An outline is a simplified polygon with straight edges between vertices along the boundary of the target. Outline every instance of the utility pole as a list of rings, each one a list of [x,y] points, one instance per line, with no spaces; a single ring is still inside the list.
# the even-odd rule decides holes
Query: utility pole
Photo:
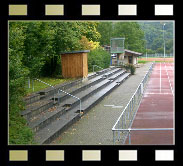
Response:
[[[147,42],[146,44],[146,61],[147,59]]]

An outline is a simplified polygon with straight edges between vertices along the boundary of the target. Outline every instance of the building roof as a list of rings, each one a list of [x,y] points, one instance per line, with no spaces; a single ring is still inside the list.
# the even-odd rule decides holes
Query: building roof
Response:
[[[138,56],[142,55],[142,53],[137,52],[126,49],[125,48],[125,52],[137,55]]]
[[[89,50],[78,50],[80,51],[76,51],[64,52],[59,53],[61,54],[69,54],[82,53],[87,53],[91,51]]]

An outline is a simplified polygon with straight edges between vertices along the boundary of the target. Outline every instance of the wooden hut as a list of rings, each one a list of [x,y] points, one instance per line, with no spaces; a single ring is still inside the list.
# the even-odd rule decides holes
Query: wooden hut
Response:
[[[62,76],[65,78],[73,78],[84,77],[84,78],[88,76],[88,52],[91,52],[88,50],[84,50],[80,51],[76,51],[68,52],[61,53],[62,72]]]

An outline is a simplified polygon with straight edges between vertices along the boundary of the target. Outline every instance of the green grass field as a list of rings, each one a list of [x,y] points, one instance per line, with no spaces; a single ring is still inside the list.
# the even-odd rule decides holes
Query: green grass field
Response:
[[[48,87],[49,87],[49,86],[40,82],[36,80],[35,79],[32,85],[32,80],[30,80],[30,88],[28,88],[28,81],[27,79],[25,86],[27,94],[28,95],[34,92],[35,92],[39,91]],[[58,78],[46,77],[42,77],[38,79],[40,79],[40,80],[49,84],[53,86],[58,85],[56,84],[60,84],[68,81],[76,80],[72,78],[68,79]],[[34,83],[34,91],[33,90],[33,86],[32,86]]]

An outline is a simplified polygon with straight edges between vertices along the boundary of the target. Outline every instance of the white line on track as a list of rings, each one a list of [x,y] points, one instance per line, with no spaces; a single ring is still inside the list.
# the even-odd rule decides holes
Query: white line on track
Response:
[[[165,62],[164,61],[166,72],[166,73],[168,77],[169,84],[172,92],[173,97],[174,95],[173,90],[170,80],[169,76],[167,71]]]
[[[160,94],[161,92],[161,62],[160,64]]]
[[[171,70],[173,71],[173,69],[170,63],[169,62]]]
[[[169,95],[173,93],[155,93],[151,92],[153,93],[144,93],[147,94],[151,94],[164,95]]]

